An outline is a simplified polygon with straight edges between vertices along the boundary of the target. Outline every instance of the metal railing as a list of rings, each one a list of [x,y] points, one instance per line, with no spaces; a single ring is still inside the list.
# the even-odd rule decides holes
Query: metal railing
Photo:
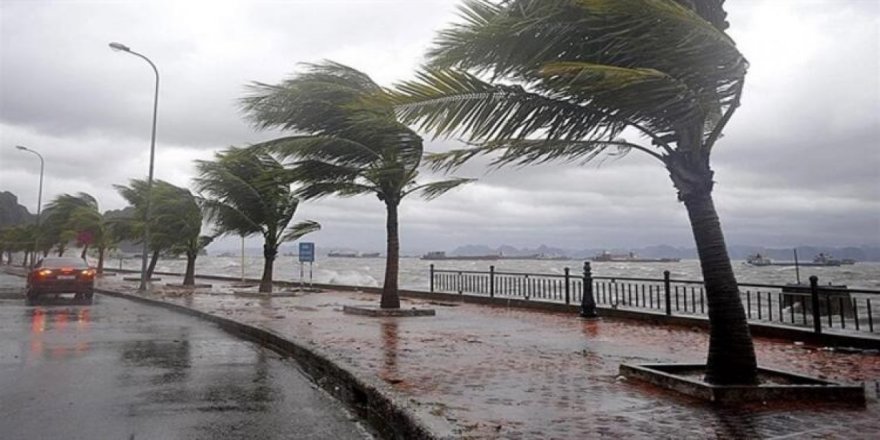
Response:
[[[581,273],[573,273],[566,267],[561,274],[544,274],[498,271],[491,265],[488,271],[444,270],[430,266],[430,291],[515,299],[563,304],[580,304],[582,316],[595,316],[597,305],[618,309],[659,313],[671,316],[706,316],[708,311],[705,288],[702,281],[672,279],[669,271],[664,271],[662,279],[592,276],[590,262],[585,262]],[[749,321],[808,328],[817,334],[829,329],[859,333],[879,333],[880,328],[875,327],[874,320],[880,310],[880,290],[856,289],[839,286],[821,286],[814,275],[808,284],[781,285],[744,283],[739,284],[740,295]]]

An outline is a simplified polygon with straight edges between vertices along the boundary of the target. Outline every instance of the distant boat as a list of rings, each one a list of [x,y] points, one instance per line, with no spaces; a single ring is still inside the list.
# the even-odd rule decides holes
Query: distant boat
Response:
[[[813,259],[813,266],[839,266],[842,264],[841,260],[835,258],[830,255],[825,255],[824,253],[820,253]],[[804,265],[810,265],[809,263],[807,264],[801,264]]]
[[[498,258],[504,260],[537,260],[541,258],[541,254],[521,255],[515,256],[517,255],[505,255],[501,254]]]
[[[434,252],[429,252],[421,257],[422,260],[498,260],[502,258],[498,255],[467,256],[447,256],[445,252],[441,251],[432,251]]]
[[[357,253],[335,252],[330,252],[329,254],[328,252],[328,257],[347,258],[355,258],[359,257]]]
[[[748,256],[745,263],[755,266],[769,266],[773,264],[771,259],[763,256],[759,253]]]
[[[632,252],[623,255],[617,254],[612,254],[606,251],[604,251],[591,258],[591,261],[598,262],[622,262],[645,263],[656,263],[679,262],[681,258],[642,258]]]
[[[558,261],[569,260],[572,258],[558,255],[548,255],[541,253],[538,254],[534,254],[517,256],[500,255],[498,259],[505,260],[535,260],[554,261]]]
[[[835,267],[844,264],[854,264],[854,259],[852,263],[844,262],[844,260],[835,259],[832,256],[821,253],[814,257],[812,262],[785,261],[781,262],[774,262],[770,259],[757,254],[748,257],[746,262],[754,266],[791,266],[814,267]]]
[[[541,254],[535,259],[539,260],[554,261],[560,261],[571,260],[572,258],[567,256],[559,255],[549,255]]]
[[[330,252],[327,257],[346,258],[376,258],[380,256],[380,252],[370,253],[362,253],[364,254],[345,252]]]
[[[230,252],[224,252],[217,255],[219,257],[234,257],[239,256]]]

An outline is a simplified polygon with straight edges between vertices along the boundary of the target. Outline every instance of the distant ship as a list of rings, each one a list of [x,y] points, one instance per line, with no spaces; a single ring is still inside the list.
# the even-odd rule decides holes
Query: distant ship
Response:
[[[335,252],[329,252],[327,257],[348,258],[357,258],[358,254],[357,253]]]
[[[759,253],[748,256],[745,263],[755,266],[769,266],[773,264],[771,259],[763,256]]]
[[[445,252],[441,251],[432,251],[434,252],[429,252],[421,257],[422,260],[498,260],[502,258],[498,255],[467,256],[447,256]]]
[[[380,252],[370,253],[363,253],[363,254],[344,252],[330,252],[327,257],[348,258],[376,258],[380,256]]]
[[[823,253],[819,253],[814,259],[812,264],[809,263],[801,265],[814,266],[839,266],[844,263],[840,260],[835,258],[830,255],[826,255]]]
[[[681,258],[642,258],[631,252],[624,255],[618,255],[612,254],[606,251],[604,251],[591,258],[591,261],[598,262],[622,262],[645,263],[656,263],[679,262]]]
[[[548,255],[541,253],[537,254],[533,254],[520,256],[516,256],[500,255],[498,259],[505,260],[536,260],[555,261],[559,261],[570,260],[571,258],[566,256],[556,255]]]
[[[747,258],[746,263],[755,266],[793,266],[816,267],[834,267],[842,265],[847,265],[854,264],[855,260],[849,259],[841,260],[820,252],[811,262],[800,262],[794,261],[774,262],[770,259],[758,253]]]

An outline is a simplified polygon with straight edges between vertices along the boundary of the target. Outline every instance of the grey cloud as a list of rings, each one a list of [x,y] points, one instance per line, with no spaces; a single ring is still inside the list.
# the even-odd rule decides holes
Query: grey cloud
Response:
[[[12,149],[17,143],[31,146],[47,156],[46,200],[62,192],[87,191],[97,196],[105,210],[125,205],[111,185],[146,175],[152,104],[152,73],[144,61],[108,50],[107,42],[118,40],[151,57],[161,72],[156,176],[186,186],[194,174],[193,159],[209,159],[213,151],[231,145],[243,145],[277,136],[278,132],[254,132],[236,107],[249,81],[277,82],[295,70],[298,63],[332,59],[356,66],[386,85],[411,77],[436,31],[451,19],[457,0],[442,1],[201,2],[3,2],[0,18],[0,190],[11,190],[30,208],[36,204],[37,159]],[[880,120],[878,3],[870,1],[803,1],[757,0],[727,4],[732,34],[752,64],[743,102],[715,152],[716,202],[729,242],[780,246],[798,244],[852,244],[880,242]],[[686,215],[661,164],[635,152],[622,159],[583,166],[559,163],[486,172],[487,159],[475,161],[452,174],[481,180],[428,203],[412,197],[401,205],[401,238],[405,249],[448,249],[464,242],[536,246],[543,243],[567,247],[632,246],[662,243],[690,245],[692,241]],[[376,199],[367,196],[350,199],[326,199],[304,203],[298,216],[323,222],[325,229],[312,237],[327,246],[384,250],[384,211]],[[462,147],[456,140],[426,140],[428,151]],[[442,177],[426,171],[426,180]]]

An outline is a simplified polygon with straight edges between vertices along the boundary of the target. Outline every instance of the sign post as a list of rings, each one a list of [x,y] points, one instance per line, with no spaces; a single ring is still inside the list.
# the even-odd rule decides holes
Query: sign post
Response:
[[[304,285],[304,263],[308,261],[310,270],[309,272],[310,276],[310,288],[312,285],[312,263],[314,262],[315,254],[315,244],[312,242],[300,242],[299,245],[300,280],[301,284],[301,289]]]

